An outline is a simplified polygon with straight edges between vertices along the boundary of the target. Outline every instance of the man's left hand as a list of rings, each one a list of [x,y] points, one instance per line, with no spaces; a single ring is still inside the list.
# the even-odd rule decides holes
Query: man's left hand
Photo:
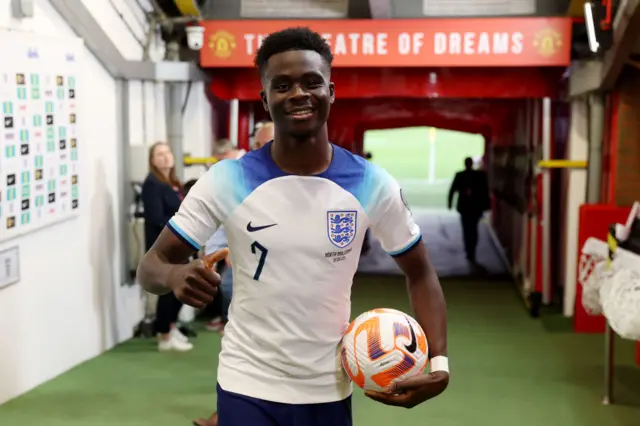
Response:
[[[427,400],[437,396],[443,392],[447,387],[449,382],[449,374],[444,371],[436,371],[431,373],[417,376],[393,384],[384,392],[366,391],[365,395],[370,398],[386,405],[398,406],[408,408],[412,408]]]

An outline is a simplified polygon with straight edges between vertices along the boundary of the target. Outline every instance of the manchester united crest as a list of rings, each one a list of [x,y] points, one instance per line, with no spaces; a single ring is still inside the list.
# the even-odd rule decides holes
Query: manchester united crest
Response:
[[[547,57],[552,56],[557,53],[562,46],[563,42],[562,39],[562,35],[557,31],[550,28],[547,28],[540,31],[535,35],[533,43],[534,46],[541,55]]]
[[[219,58],[228,58],[233,52],[236,47],[236,43],[235,38],[232,34],[227,31],[222,30],[216,32],[209,37],[208,46],[212,50],[214,55]]]

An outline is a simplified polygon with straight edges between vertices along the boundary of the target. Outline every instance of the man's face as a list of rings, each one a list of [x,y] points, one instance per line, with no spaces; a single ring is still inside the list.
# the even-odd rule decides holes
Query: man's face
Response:
[[[303,137],[312,135],[322,128],[328,119],[330,107],[334,100],[334,87],[330,80],[330,69],[322,57],[316,51],[289,51],[274,55],[270,58],[264,71],[262,99],[265,109],[270,112],[271,117],[279,131],[297,137]]]

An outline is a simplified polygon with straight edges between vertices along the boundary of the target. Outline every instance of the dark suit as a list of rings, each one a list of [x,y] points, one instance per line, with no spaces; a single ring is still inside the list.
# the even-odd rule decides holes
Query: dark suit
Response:
[[[143,183],[141,196],[144,208],[145,230],[145,243],[147,252],[154,243],[167,223],[179,209],[182,199],[182,192],[159,180],[154,174],[150,173]],[[158,297],[155,328],[157,333],[167,333],[171,330],[171,325],[177,321],[182,304],[172,292],[168,294]]]
[[[458,193],[457,204],[457,210],[460,214],[461,218],[464,242],[467,258],[471,261],[475,261],[475,254],[478,241],[478,223],[484,211],[489,210],[489,201],[488,180],[485,172],[476,170],[466,170],[456,173],[449,192],[448,204],[451,209],[454,193]]]

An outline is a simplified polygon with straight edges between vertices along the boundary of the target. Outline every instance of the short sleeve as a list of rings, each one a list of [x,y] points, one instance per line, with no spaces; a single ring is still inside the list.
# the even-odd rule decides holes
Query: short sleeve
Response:
[[[367,168],[364,179],[367,189],[365,210],[370,220],[373,233],[380,242],[384,250],[392,256],[399,256],[421,242],[421,232],[415,221],[408,205],[396,180],[380,167],[370,164]]]
[[[204,246],[209,239],[224,222],[229,215],[240,203],[244,197],[242,169],[236,160],[223,160],[213,166],[202,176],[198,180],[186,196],[177,212],[168,223],[168,227],[182,240],[197,250]]]

